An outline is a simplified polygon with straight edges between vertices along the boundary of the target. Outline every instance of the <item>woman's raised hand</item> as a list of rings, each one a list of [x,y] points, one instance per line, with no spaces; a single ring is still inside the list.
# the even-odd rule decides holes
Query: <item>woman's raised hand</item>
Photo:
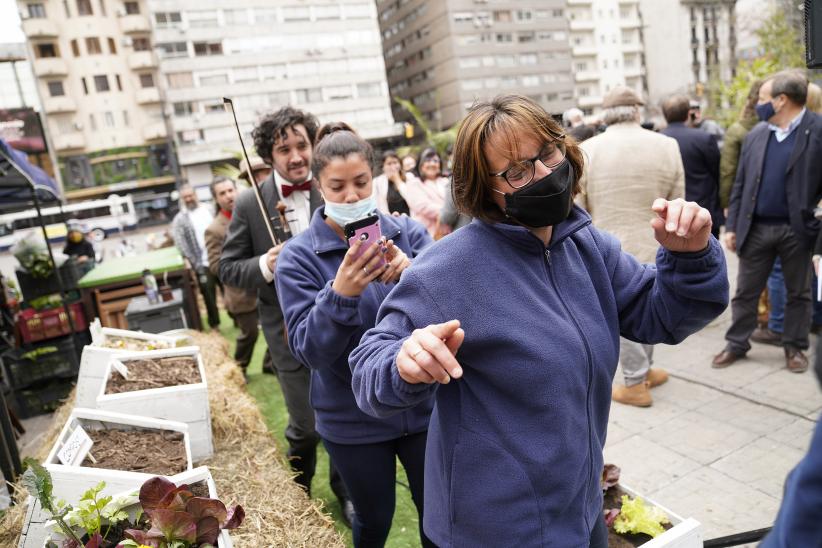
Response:
[[[462,376],[463,371],[455,356],[464,339],[465,334],[458,320],[452,320],[444,323],[430,325],[424,328],[414,330],[409,338],[402,345],[396,360],[396,364],[400,377],[407,382],[413,384],[425,383],[430,384],[437,382],[443,384],[449,383],[452,378],[457,379]]]
[[[679,252],[697,252],[706,248],[711,236],[712,221],[709,211],[694,202],[688,202],[680,198],[670,201],[658,197],[653,203],[652,210],[658,215],[651,222],[656,240],[664,247],[670,251]]]
[[[355,256],[363,244],[362,240],[357,240],[348,250],[336,274],[332,287],[337,293],[346,297],[355,297],[360,296],[370,282],[380,277],[389,267],[388,263],[378,266],[383,255],[381,251],[382,242],[370,244],[359,258]]]
[[[379,278],[380,282],[385,283],[398,282],[401,274],[411,263],[410,259],[407,256],[401,249],[394,245],[393,240],[388,240],[385,244],[385,248],[384,255],[385,259],[390,265]]]

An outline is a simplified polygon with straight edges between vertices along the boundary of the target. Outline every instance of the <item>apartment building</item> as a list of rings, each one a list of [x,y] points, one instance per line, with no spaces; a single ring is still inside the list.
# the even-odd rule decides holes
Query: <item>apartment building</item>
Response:
[[[260,0],[242,0],[230,3],[213,0],[148,0],[160,72],[167,87],[165,94],[184,177],[197,186],[210,182],[212,166],[234,158],[240,147],[232,117],[223,110],[222,96],[231,96],[246,144],[251,149],[251,130],[261,115],[289,104],[311,111],[323,122],[345,120],[365,138],[380,139],[399,133],[391,112],[374,0],[318,0],[283,2]]]
[[[641,96],[647,95],[643,46],[642,21],[639,10],[639,0],[568,0],[568,14],[576,98],[578,106],[588,115],[601,110],[603,98],[614,86],[623,85],[633,88]]]
[[[702,95],[712,83],[729,81],[734,76],[737,60],[736,0],[640,0],[640,10],[646,25],[643,30],[648,88],[651,99],[656,102],[673,93],[684,93],[697,97]]]
[[[389,89],[392,95],[412,100],[435,129],[450,127],[462,118],[473,102],[507,92],[522,93],[535,99],[549,111],[557,114],[575,104],[568,22],[565,0],[445,0],[434,2],[422,0],[377,0]],[[394,117],[399,120],[411,120],[407,112],[394,103]]]
[[[157,200],[174,188],[173,152],[164,121],[157,72],[158,60],[152,49],[151,26],[144,0],[119,1],[103,0],[17,0],[23,27],[52,145],[57,155],[67,198],[76,200],[105,196],[112,193],[132,193],[142,215],[151,216],[149,209],[159,207]]]

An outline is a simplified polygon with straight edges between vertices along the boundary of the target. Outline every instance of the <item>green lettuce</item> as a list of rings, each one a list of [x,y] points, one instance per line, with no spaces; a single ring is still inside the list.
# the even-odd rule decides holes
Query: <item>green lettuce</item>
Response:
[[[632,500],[627,495],[623,495],[621,500],[622,504],[621,510],[614,523],[614,529],[617,533],[626,534],[624,533],[636,534],[643,533],[655,538],[666,530],[661,526],[671,522],[666,514],[660,509],[654,506],[646,506],[642,498],[638,497]]]

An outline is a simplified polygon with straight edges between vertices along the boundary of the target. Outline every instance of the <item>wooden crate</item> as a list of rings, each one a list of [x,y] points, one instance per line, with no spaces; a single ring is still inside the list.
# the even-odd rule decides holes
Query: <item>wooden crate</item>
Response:
[[[171,350],[159,350],[136,353],[123,354],[114,356],[127,366],[129,361],[139,359],[154,359],[168,357],[190,356],[196,359],[200,376],[200,382],[193,384],[156,388],[113,394],[106,394],[107,381],[113,374],[117,374],[110,363],[107,365],[96,400],[95,408],[182,422],[187,424],[191,443],[191,455],[194,462],[198,462],[213,456],[213,446],[208,391],[204,369],[198,347],[185,347]]]

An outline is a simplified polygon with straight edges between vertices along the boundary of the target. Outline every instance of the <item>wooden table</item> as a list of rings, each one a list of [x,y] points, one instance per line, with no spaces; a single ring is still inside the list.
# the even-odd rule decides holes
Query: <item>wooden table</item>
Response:
[[[196,275],[175,247],[168,247],[134,256],[109,259],[99,265],[79,280],[78,285],[81,291],[84,306],[89,318],[100,317],[101,326],[128,329],[125,317],[125,309],[132,298],[143,294],[142,273],[144,269],[150,269],[161,286],[166,282],[173,288],[182,289],[185,315],[187,323],[190,328],[201,330],[202,324],[197,300],[198,288]]]

